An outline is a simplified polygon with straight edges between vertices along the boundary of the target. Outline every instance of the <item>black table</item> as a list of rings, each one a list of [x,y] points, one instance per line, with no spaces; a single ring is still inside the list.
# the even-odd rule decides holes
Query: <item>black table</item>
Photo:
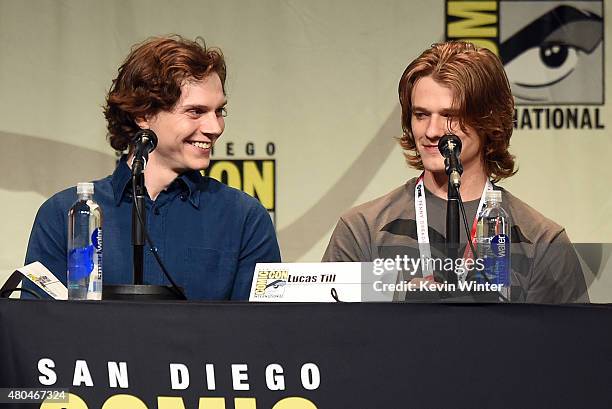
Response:
[[[397,304],[274,304],[166,302],[154,303],[118,302],[69,302],[0,299],[0,388],[68,388],[90,408],[113,407],[179,408],[176,402],[158,397],[177,397],[187,409],[198,408],[199,398],[224,398],[226,408],[246,409],[503,408],[612,408],[612,306],[603,305]],[[206,364],[213,365],[215,390],[208,390]],[[201,401],[203,409],[221,407],[206,399]],[[123,374],[116,383],[109,382],[109,372]],[[30,408],[3,403],[0,407]],[[72,386],[76,371],[79,386]],[[131,405],[139,399],[144,406]],[[68,408],[82,408],[73,402]],[[174,370],[174,387],[172,382],[171,365]]]

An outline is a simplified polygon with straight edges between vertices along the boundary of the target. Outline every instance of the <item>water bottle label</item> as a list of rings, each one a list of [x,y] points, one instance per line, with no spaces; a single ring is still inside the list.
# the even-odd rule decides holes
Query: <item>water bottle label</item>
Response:
[[[90,275],[87,299],[101,299],[102,287],[102,232],[102,228],[96,228],[92,233],[91,238],[92,246],[95,250],[95,254],[92,254],[92,270],[90,271]]]
[[[102,229],[100,228],[96,228],[92,233],[91,237],[91,241],[97,252],[101,253],[102,251]]]
[[[500,284],[504,286],[510,286],[510,238],[504,234],[500,234],[491,238],[490,243],[490,254],[486,255],[484,260],[485,270],[491,282],[495,284]]]
[[[506,258],[507,254],[508,254],[510,241],[508,236],[504,234],[500,234],[495,236],[491,240],[491,246],[495,257],[502,258]]]

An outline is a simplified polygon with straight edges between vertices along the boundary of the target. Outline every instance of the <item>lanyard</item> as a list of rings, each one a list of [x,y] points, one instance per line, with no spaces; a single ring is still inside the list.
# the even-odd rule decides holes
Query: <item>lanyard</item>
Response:
[[[429,240],[425,192],[424,181],[424,173],[422,173],[416,181],[415,190],[415,209],[418,241],[420,254],[423,277],[428,280],[433,280],[433,272],[431,263],[426,262],[431,259],[431,249]],[[486,191],[493,190],[493,185],[488,179],[484,188],[472,226],[470,240],[475,244],[475,239],[477,227],[478,217],[484,206],[485,202],[485,195]],[[468,259],[474,257],[468,242],[463,258]]]

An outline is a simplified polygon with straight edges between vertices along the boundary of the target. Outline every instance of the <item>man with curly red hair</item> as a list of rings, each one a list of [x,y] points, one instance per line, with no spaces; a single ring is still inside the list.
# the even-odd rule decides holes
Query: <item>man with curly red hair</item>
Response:
[[[212,147],[224,131],[227,102],[225,92],[226,67],[221,50],[207,47],[201,42],[187,40],[178,36],[152,38],[135,46],[119,70],[108,94],[104,113],[106,118],[110,144],[117,151],[127,151],[110,177],[94,182],[94,199],[102,207],[104,218],[103,280],[105,284],[124,284],[132,282],[131,220],[132,204],[131,176],[132,138],[141,129],[153,130],[158,138],[157,148],[150,154],[145,172],[147,228],[167,268],[189,299],[248,299],[254,267],[257,262],[279,262],[280,254],[272,221],[264,207],[255,199],[240,191],[229,187],[200,173],[209,166]],[[41,206],[32,229],[25,262],[40,261],[65,283],[66,273],[67,211],[76,199],[75,187],[54,195]],[[150,250],[144,253],[144,283],[168,285]]]
[[[502,190],[503,207],[509,211],[513,226],[511,233],[512,251],[512,298],[517,301],[538,302],[559,302],[588,301],[585,282],[575,253],[563,228],[546,218],[495,183],[516,173],[514,159],[508,150],[513,128],[514,103],[509,83],[500,60],[490,51],[466,42],[454,41],[434,45],[425,51],[406,68],[399,83],[399,97],[402,109],[403,135],[400,140],[408,165],[423,171],[420,177],[409,180],[406,184],[384,196],[350,210],[340,218],[323,258],[324,261],[366,261],[403,256],[417,259],[425,255],[439,258],[444,255],[447,188],[448,179],[443,158],[438,149],[438,141],[446,134],[453,133],[462,140],[461,162],[464,168],[460,190],[470,227],[483,203],[482,197],[487,189]],[[421,269],[416,280],[443,280],[435,275],[425,275]],[[461,228],[462,248],[466,247],[467,239]]]

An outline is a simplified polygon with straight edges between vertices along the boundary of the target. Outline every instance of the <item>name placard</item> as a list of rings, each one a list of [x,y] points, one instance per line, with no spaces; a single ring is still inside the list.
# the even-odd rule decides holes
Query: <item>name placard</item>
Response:
[[[253,302],[330,302],[393,301],[393,292],[381,292],[377,294],[371,290],[373,280],[381,280],[382,277],[372,275],[373,263],[346,262],[328,262],[326,263],[258,263],[255,268],[249,300]],[[382,278],[390,282],[395,282],[397,277],[397,272]]]

